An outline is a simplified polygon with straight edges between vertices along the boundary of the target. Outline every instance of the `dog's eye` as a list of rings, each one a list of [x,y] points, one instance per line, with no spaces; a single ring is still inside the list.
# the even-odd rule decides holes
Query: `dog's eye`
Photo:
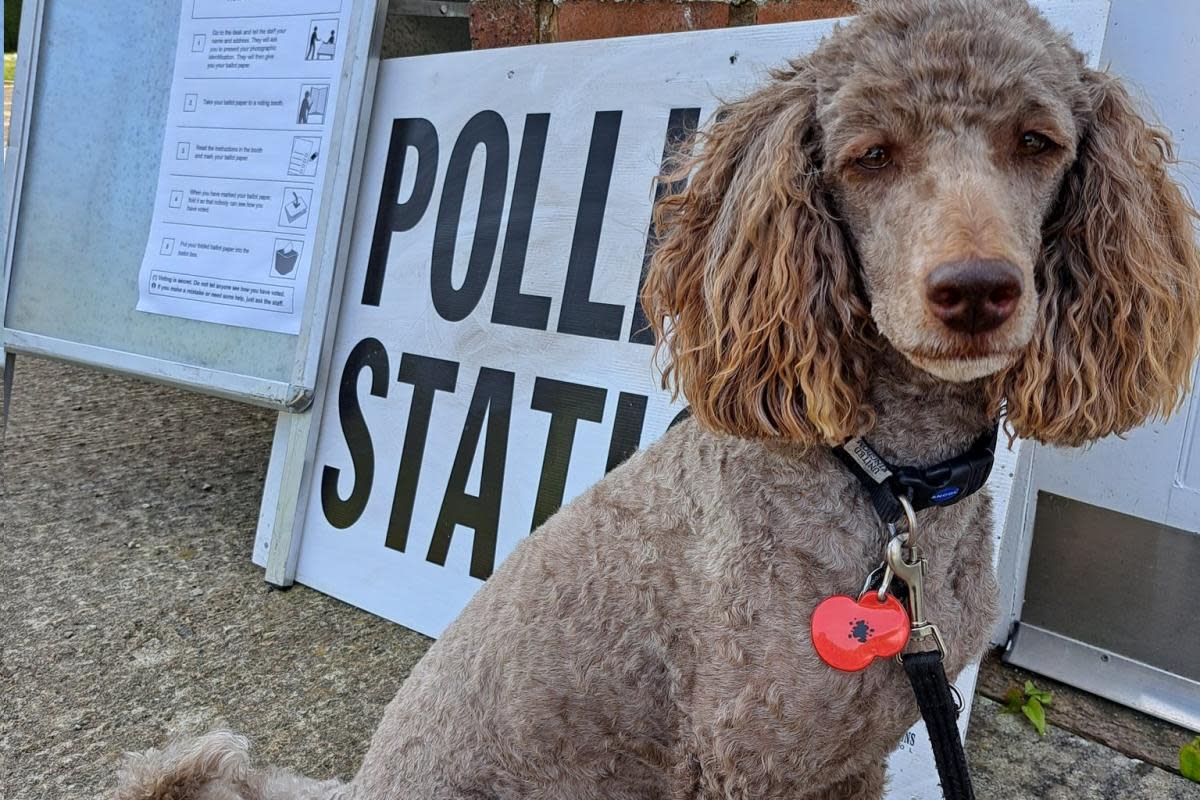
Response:
[[[1034,156],[1042,153],[1052,146],[1052,142],[1045,136],[1039,133],[1032,131],[1027,131],[1022,134],[1018,143],[1018,154],[1026,156]]]
[[[878,170],[888,166],[892,161],[891,156],[887,149],[881,146],[872,146],[866,150],[864,154],[857,159],[855,163],[862,168],[870,170]]]

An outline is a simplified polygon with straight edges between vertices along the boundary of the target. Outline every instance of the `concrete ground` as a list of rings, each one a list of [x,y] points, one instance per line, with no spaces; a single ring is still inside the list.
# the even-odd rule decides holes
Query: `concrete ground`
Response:
[[[270,590],[249,558],[273,423],[272,413],[24,356],[17,361],[11,419],[0,466],[0,796],[9,800],[100,798],[110,789],[121,751],[158,745],[167,735],[225,724],[251,737],[259,760],[290,766],[314,776],[352,776],[382,709],[429,643],[426,638],[300,586],[287,591]],[[1041,739],[1021,719],[1000,714],[998,704],[979,696],[967,746],[980,797],[1010,800],[1171,800],[1200,799],[1200,786],[1052,724]]]

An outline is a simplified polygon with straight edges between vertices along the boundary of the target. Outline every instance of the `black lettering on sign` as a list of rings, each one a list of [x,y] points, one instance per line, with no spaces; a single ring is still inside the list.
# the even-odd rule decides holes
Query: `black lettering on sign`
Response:
[[[514,373],[485,367],[480,371],[470,405],[427,557],[428,561],[444,566],[455,526],[462,525],[474,529],[469,575],[484,580],[490,576],[494,568],[504,472],[511,415]],[[488,420],[484,444],[479,496],[467,494],[466,485],[477,450],[485,416]]]
[[[438,158],[438,142],[436,128],[425,118],[394,119],[385,166],[375,225],[362,296],[362,304],[375,306],[379,304],[393,234],[409,230],[416,226],[428,206],[435,183]],[[397,202],[409,147],[417,151],[416,174],[411,196],[404,203]]]
[[[547,329],[551,301],[549,297],[521,293],[521,287],[545,146],[550,114],[528,114],[526,118],[501,257],[491,321],[495,323],[541,330]]]
[[[582,419],[594,422],[602,421],[606,396],[606,389],[538,377],[535,381],[531,405],[533,409],[551,414],[550,422],[531,526],[531,530],[536,529],[562,505],[568,469],[578,420]]]
[[[620,392],[606,467],[606,473],[614,469],[630,457],[639,448],[648,399],[642,395]]]
[[[698,127],[701,108],[675,108],[670,111],[660,170],[661,175],[673,172],[677,161],[690,155],[693,140],[691,135]],[[658,244],[656,228],[652,217],[647,234],[643,260],[634,309],[629,342],[654,345],[654,337],[640,300],[644,283],[651,259]],[[654,202],[655,206],[665,197],[682,192],[687,184],[687,177],[668,183],[656,181]]]
[[[374,456],[370,433],[363,416],[358,397],[358,378],[364,368],[372,371],[370,394],[379,397],[387,397],[389,370],[387,353],[382,343],[375,338],[366,338],[356,344],[347,358],[339,387],[338,411],[343,434],[352,462],[354,473],[354,483],[349,497],[344,501],[338,496],[339,469],[327,465],[323,468],[320,492],[322,508],[328,522],[335,528],[344,529],[354,524],[362,514],[369,498],[374,476]]]
[[[457,322],[467,317],[477,305],[486,287],[496,250],[506,190],[509,145],[507,131],[502,117],[494,111],[481,111],[467,122],[454,145],[447,168],[436,224],[431,260],[431,293],[434,306],[439,315],[448,321]],[[460,288],[454,288],[452,274],[454,254],[468,175],[474,152],[482,144],[485,153],[484,172],[474,236],[468,260],[467,271]]]
[[[558,332],[612,340],[619,339],[624,315],[624,306],[590,301],[600,237],[613,168],[622,111],[602,111],[595,114],[564,286],[562,305],[557,328]]]
[[[413,393],[384,546],[401,552],[405,550],[410,529],[416,494],[427,439],[434,396],[437,391],[451,392],[455,391],[459,366],[457,362],[405,353],[402,357],[397,380],[413,385]]]

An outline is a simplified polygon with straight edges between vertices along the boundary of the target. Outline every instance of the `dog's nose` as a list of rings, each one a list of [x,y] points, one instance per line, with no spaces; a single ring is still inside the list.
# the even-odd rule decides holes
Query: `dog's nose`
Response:
[[[1017,307],[1023,288],[1022,276],[1017,267],[1007,261],[993,259],[952,262],[943,264],[933,269],[926,280],[926,301],[932,313],[950,329],[964,333],[977,334],[994,330],[1010,317]]]

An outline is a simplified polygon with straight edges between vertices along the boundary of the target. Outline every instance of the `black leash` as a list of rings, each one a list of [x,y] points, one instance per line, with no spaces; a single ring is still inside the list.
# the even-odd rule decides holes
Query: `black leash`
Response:
[[[911,526],[916,524],[911,513],[928,507],[950,505],[978,491],[986,482],[992,468],[999,427],[998,423],[979,437],[965,453],[927,468],[895,467],[881,457],[862,438],[855,438],[833,451],[862,484],[882,520],[893,528],[906,515]],[[910,549],[911,564],[903,556],[896,562],[897,576],[908,583],[909,604],[912,635],[910,642],[932,638],[938,649],[903,654],[901,660],[912,687],[930,739],[944,798],[948,800],[976,800],[957,724],[959,708],[943,667],[944,645],[936,626],[923,619],[923,579],[925,563],[916,547]]]
[[[958,710],[943,665],[940,651],[933,650],[904,655],[902,662],[912,687],[928,732],[944,797],[948,800],[974,800],[975,796],[957,724]]]

